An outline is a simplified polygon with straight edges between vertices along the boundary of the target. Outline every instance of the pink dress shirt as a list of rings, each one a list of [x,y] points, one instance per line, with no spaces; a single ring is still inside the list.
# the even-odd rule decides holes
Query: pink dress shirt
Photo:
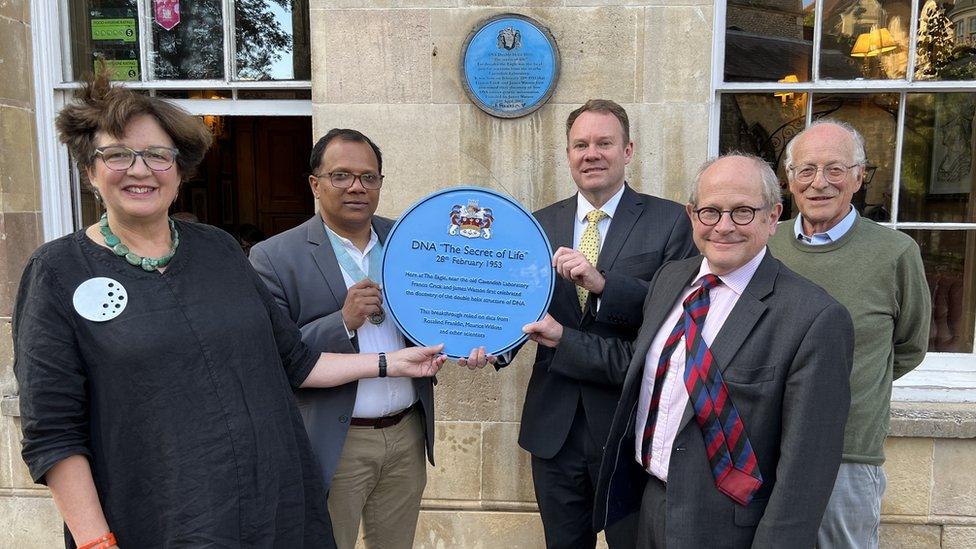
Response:
[[[647,472],[666,482],[673,443],[689,400],[684,382],[685,360],[685,340],[682,336],[670,360],[669,367],[664,377],[654,436],[650,446],[651,458]],[[636,436],[635,458],[638,463],[642,463],[641,454],[644,427],[648,416],[651,398],[654,388],[656,369],[667,338],[683,312],[683,301],[700,286],[702,277],[711,272],[707,259],[704,259],[694,282],[681,294],[653,340],[646,357],[636,414],[635,432]],[[756,256],[740,268],[719,277],[723,284],[709,291],[710,305],[702,331],[703,340],[710,346],[756,271],[766,252],[764,247]]]

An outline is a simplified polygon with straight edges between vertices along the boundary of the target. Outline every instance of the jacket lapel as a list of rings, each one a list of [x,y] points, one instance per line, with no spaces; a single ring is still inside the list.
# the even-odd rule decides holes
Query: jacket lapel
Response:
[[[311,250],[312,257],[338,304],[342,305],[345,301],[347,290],[343,276],[330,241],[326,235],[324,223],[317,214],[306,225],[308,230],[307,241],[313,246]]]
[[[559,203],[559,210],[554,217],[553,230],[551,245],[553,254],[559,247],[573,248],[577,199],[575,195]],[[575,285],[554,273],[556,279],[554,301],[558,301],[569,308],[573,315],[573,325],[578,327],[582,320],[582,313],[580,309]]]
[[[598,269],[608,269],[612,266],[643,210],[643,202],[637,193],[625,184],[625,188],[617,207],[608,232],[600,252],[597,264]]]
[[[641,371],[651,344],[654,338],[663,327],[664,322],[671,312],[677,300],[701,266],[701,257],[691,261],[683,262],[670,276],[657,280],[653,288],[653,294],[644,309],[644,321],[634,345],[634,354],[628,375],[635,375]]]

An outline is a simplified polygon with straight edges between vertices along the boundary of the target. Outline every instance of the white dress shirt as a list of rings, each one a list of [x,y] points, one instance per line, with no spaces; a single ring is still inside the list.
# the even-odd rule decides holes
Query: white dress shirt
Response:
[[[360,378],[352,416],[359,418],[376,418],[391,415],[403,410],[414,404],[418,398],[411,379],[402,377]],[[395,351],[405,347],[403,336],[396,327],[388,313],[382,323],[374,326],[368,319],[356,330],[360,352],[364,353],[387,352]],[[365,273],[369,273],[368,252],[379,243],[377,234],[371,229],[370,239],[364,251],[360,251],[350,240],[340,236],[326,226],[326,230],[339,239],[352,260]],[[357,283],[339,264],[347,289]]]
[[[664,376],[654,434],[651,444],[651,459],[647,472],[666,482],[673,443],[689,400],[684,378],[686,357],[685,338],[681,337],[671,357],[668,369]],[[636,437],[635,460],[643,466],[641,452],[644,429],[648,416],[658,362],[668,337],[684,311],[682,302],[695,290],[700,287],[704,276],[711,273],[708,261],[704,259],[692,284],[681,294],[652,342],[646,357],[636,413],[635,433]],[[710,305],[702,330],[703,341],[710,346],[756,271],[766,252],[765,246],[756,256],[740,268],[718,278],[724,283],[709,291]]]

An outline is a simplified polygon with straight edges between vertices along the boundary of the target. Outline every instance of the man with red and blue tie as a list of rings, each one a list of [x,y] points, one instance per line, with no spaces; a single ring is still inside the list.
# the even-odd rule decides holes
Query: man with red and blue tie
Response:
[[[653,278],[645,304],[643,325],[635,342],[606,339],[563,327],[549,317],[525,327],[531,338],[565,356],[552,367],[573,369],[575,376],[621,379],[623,388],[603,457],[597,489],[594,522],[597,529],[640,508],[637,547],[678,549],[708,547],[812,547],[838,469],[850,399],[848,380],[852,363],[853,331],[848,311],[820,288],[787,269],[765,248],[782,210],[779,185],[773,170],[759,158],[733,154],[706,163],[696,177],[686,210],[692,223],[695,242],[704,256],[665,264]]]

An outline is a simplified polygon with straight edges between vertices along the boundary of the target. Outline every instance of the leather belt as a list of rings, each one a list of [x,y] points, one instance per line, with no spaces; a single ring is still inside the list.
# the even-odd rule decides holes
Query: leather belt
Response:
[[[395,414],[377,418],[359,418],[353,417],[350,421],[350,425],[354,426],[371,427],[375,429],[380,429],[396,425],[413,410],[419,405],[416,403],[409,407]]]

